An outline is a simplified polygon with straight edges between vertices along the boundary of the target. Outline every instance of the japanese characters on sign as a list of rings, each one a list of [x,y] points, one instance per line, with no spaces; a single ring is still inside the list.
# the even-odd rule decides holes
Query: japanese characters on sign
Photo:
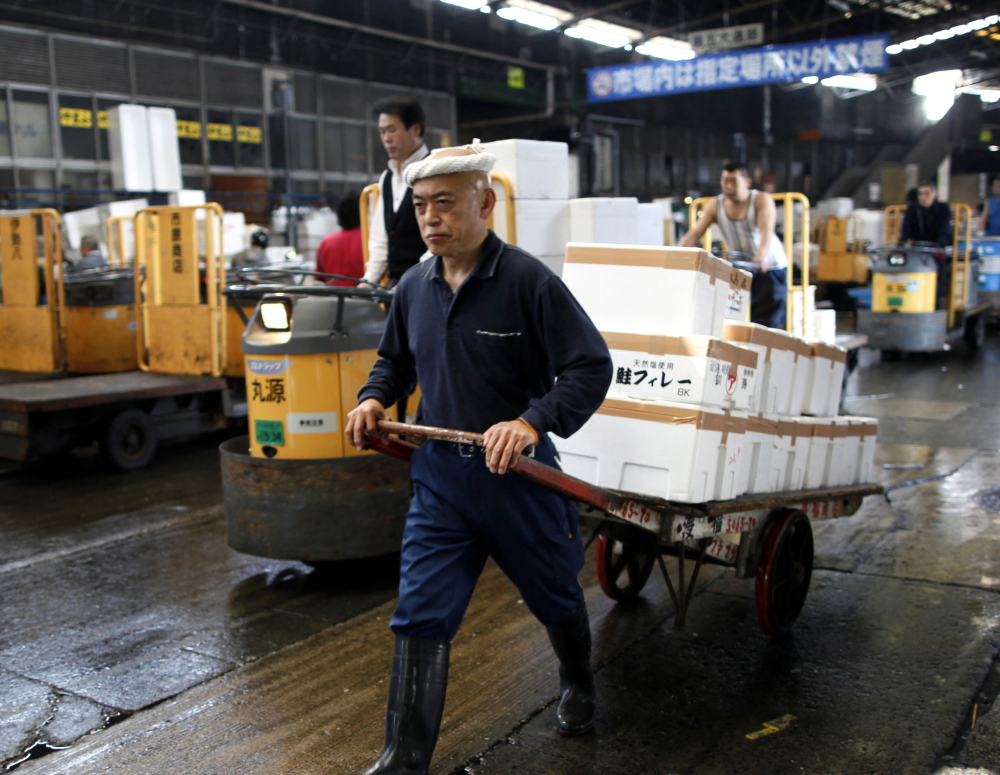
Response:
[[[718,89],[797,81],[808,76],[822,78],[847,74],[884,72],[888,66],[888,56],[884,50],[889,43],[889,35],[871,35],[818,42],[784,45],[705,55],[681,61],[643,62],[588,70],[588,102],[603,102]]]
[[[758,46],[764,43],[763,23],[751,24],[703,30],[688,34],[688,40],[694,49],[701,52],[717,51],[748,46]]]

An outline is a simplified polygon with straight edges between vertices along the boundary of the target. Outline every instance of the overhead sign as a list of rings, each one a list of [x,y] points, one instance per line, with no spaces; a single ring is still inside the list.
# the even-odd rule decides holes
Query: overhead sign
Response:
[[[764,31],[762,23],[751,24],[698,31],[688,34],[688,41],[694,49],[700,52],[710,52],[750,46],[758,46],[764,43]]]
[[[642,62],[609,67],[594,68],[587,70],[588,102],[606,102],[700,91],[798,81],[807,76],[825,78],[837,75],[884,72],[888,67],[888,56],[884,50],[889,43],[889,35],[872,35],[805,43],[770,46],[729,53],[709,54],[682,61]]]

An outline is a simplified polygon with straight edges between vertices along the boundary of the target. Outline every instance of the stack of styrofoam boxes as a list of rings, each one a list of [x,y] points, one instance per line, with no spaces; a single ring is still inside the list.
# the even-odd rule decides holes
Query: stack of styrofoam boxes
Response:
[[[513,187],[515,239],[511,240],[508,228],[508,212],[510,207],[505,188],[498,183],[494,183],[497,202],[493,212],[493,229],[501,239],[512,242],[539,259],[557,274],[561,275],[566,247],[569,237],[569,164],[568,147],[565,143],[515,139],[484,143],[483,147],[496,155],[497,161],[493,170],[506,176]]]
[[[635,245],[661,246],[665,245],[664,232],[664,212],[662,206],[656,203],[638,203],[637,208],[637,225],[635,239]]]
[[[65,214],[62,219],[64,236],[64,254],[73,261],[79,258],[79,247],[81,238],[86,235],[95,236],[101,243],[102,256],[109,257],[109,249],[107,227],[107,221],[110,216],[123,216],[130,219],[137,211],[149,206],[146,198],[113,202],[105,205],[73,211]],[[132,261],[134,254],[133,223],[127,219],[123,224],[122,232],[126,261]]]
[[[297,250],[299,259],[311,265],[315,265],[316,253],[322,240],[327,236],[340,230],[340,226],[336,214],[329,208],[324,208],[308,210],[297,224]]]
[[[108,110],[108,124],[113,188],[131,191],[174,191],[182,188],[181,166],[175,111],[170,108],[159,108],[128,104],[122,104]]]
[[[729,293],[729,273],[720,271],[720,265],[730,266],[701,249],[569,243],[563,279],[605,337],[611,351],[615,376],[605,402],[587,424],[569,439],[556,441],[566,472],[605,487],[688,502],[727,499],[740,495],[740,469],[747,409],[753,403],[757,374],[756,352],[718,339]],[[725,294],[717,289],[725,283]]]

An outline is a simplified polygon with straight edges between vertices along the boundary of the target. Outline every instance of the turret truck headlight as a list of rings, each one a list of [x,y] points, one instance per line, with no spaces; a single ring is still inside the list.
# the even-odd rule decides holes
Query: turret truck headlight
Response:
[[[274,300],[261,303],[260,310],[262,323],[266,329],[273,331],[286,331],[290,330],[290,313],[289,306],[284,300]]]

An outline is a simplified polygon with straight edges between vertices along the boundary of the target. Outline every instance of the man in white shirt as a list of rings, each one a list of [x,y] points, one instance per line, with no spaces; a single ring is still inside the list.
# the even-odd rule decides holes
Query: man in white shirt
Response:
[[[421,106],[414,98],[404,95],[397,95],[378,101],[372,108],[378,119],[380,138],[389,156],[388,168],[380,177],[380,193],[369,229],[368,246],[369,254],[364,279],[370,283],[379,283],[384,275],[388,273],[390,288],[395,286],[404,272],[417,263],[426,250],[416,218],[410,189],[403,180],[403,173],[407,166],[426,157],[429,151],[423,141],[426,119]]]

